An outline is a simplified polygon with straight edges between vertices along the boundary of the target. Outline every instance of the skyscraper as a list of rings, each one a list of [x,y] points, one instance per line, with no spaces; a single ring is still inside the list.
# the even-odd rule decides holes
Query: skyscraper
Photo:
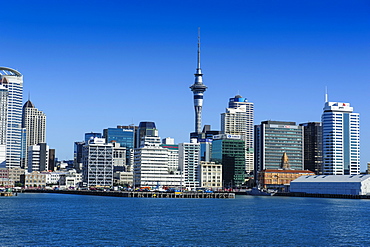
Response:
[[[279,169],[281,166],[281,159],[284,153],[289,157],[290,168],[296,170],[303,170],[303,126],[299,126],[294,122],[272,121],[264,121],[259,125],[255,125],[255,171],[254,175],[257,180],[258,173],[266,169]]]
[[[326,100],[322,117],[322,124],[323,128],[322,132],[323,142],[323,175],[355,175],[360,173],[360,136],[359,113],[353,113],[353,107],[351,107],[349,103],[333,102],[329,102]]]
[[[304,134],[304,169],[312,171],[317,175],[322,174],[322,127],[321,122],[310,122],[306,123],[299,124],[303,126]]]
[[[242,135],[245,141],[246,154],[245,155],[246,160],[245,163],[245,169],[247,173],[253,172],[254,166],[254,155],[253,144],[254,146],[253,137],[253,132],[254,110],[254,104],[250,102],[245,98],[237,94],[234,98],[229,98],[229,105],[227,109],[226,107],[226,112],[221,114],[221,133],[226,134],[238,135]]]
[[[6,167],[11,168],[20,166],[21,146],[21,132],[22,110],[23,79],[23,75],[17,71],[13,69],[5,67],[0,67],[0,84],[8,90],[7,113],[6,140]]]
[[[46,143],[46,115],[42,111],[38,110],[30,100],[29,100],[24,104],[23,109],[22,124],[22,128],[24,128],[26,132],[26,138],[24,150],[25,150],[25,160],[23,164],[28,164],[27,160],[28,156],[28,147],[34,145],[41,143]]]
[[[158,135],[158,131],[154,122],[140,122],[136,133],[136,141],[135,148],[140,148],[142,144],[143,139],[145,136],[152,137],[157,137]]]
[[[5,168],[6,166],[6,140],[7,120],[7,110],[8,94],[8,90],[2,85],[0,85],[0,168]]]
[[[212,161],[218,164],[222,164],[222,171],[223,187],[230,188],[240,187],[245,181],[245,143],[242,136],[238,135],[222,134],[213,137],[212,152]]]
[[[203,84],[202,77],[203,75],[201,71],[200,62],[200,32],[198,35],[198,52],[197,67],[195,75],[195,81],[193,85],[189,87],[193,93],[194,97],[195,119],[195,134],[199,134],[201,131],[202,114],[203,98],[203,93],[206,91],[207,87]]]

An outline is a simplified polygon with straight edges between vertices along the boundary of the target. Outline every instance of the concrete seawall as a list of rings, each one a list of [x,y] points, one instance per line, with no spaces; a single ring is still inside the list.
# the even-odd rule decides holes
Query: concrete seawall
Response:
[[[214,198],[227,199],[231,199],[235,198],[235,193],[221,192],[208,193],[192,192],[173,193],[165,192],[158,192],[150,191],[146,192],[140,191],[100,191],[78,190],[23,190],[24,193],[45,193],[68,194],[85,195],[100,196],[123,197],[151,198]]]

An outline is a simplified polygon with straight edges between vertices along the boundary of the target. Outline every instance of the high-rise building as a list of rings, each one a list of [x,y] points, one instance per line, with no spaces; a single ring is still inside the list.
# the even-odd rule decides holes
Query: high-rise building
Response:
[[[229,106],[226,110],[226,112],[221,114],[221,133],[226,134],[238,135],[242,135],[245,141],[246,155],[245,153],[246,160],[245,165],[246,165],[245,169],[247,173],[251,173],[254,168],[254,151],[253,147],[254,143],[253,138],[253,132],[254,110],[254,104],[250,102],[245,98],[237,94],[234,98],[229,98]]]
[[[16,167],[20,167],[21,147],[21,132],[22,110],[23,79],[23,75],[17,71],[13,69],[4,67],[0,67],[0,84],[8,90],[7,113],[6,140],[6,167],[11,168]]]
[[[49,169],[49,146],[44,143],[39,143],[34,145],[28,146],[28,155],[27,159],[28,163],[27,165],[28,169],[28,172],[41,171],[48,171]]]
[[[24,150],[26,150],[24,164],[21,165],[27,164],[28,151],[28,147],[34,145],[41,143],[46,143],[46,115],[42,111],[38,110],[29,99],[23,106],[22,126],[25,130],[26,138]]]
[[[222,171],[223,187],[229,188],[233,188],[240,187],[245,181],[245,142],[241,135],[221,134],[213,137],[212,150],[212,158],[211,160],[217,164],[222,164]]]
[[[126,161],[125,162],[126,165],[131,166],[133,165],[133,159],[130,158],[133,157],[134,151],[134,146],[135,136],[134,138],[135,133],[134,129],[112,128],[108,128],[103,130],[103,135],[106,141],[106,143],[119,143],[121,148],[125,148]]]
[[[87,144],[83,146],[83,182],[84,186],[113,186],[113,145],[110,143],[106,144],[105,139],[96,137],[91,139]]]
[[[5,168],[6,166],[6,137],[7,123],[7,112],[8,94],[8,90],[5,86],[1,85],[0,86],[0,168]]]
[[[304,169],[312,171],[317,175],[322,174],[322,127],[321,122],[310,122],[306,123],[303,123],[299,126],[303,126],[304,140]]]
[[[201,131],[202,114],[203,98],[203,94],[206,90],[207,88],[203,83],[203,81],[202,76],[203,76],[200,65],[200,33],[198,36],[198,50],[197,67],[195,75],[195,81],[193,85],[189,87],[193,93],[194,102],[195,114],[195,134],[199,134]],[[191,133],[192,137],[193,133]]]
[[[158,135],[158,131],[154,122],[140,122],[136,133],[136,141],[135,148],[137,148],[141,147],[143,139],[143,137],[147,136],[150,137],[157,137]]]
[[[194,142],[188,143],[180,143],[179,146],[179,165],[185,185],[186,188],[190,189],[199,187],[199,165],[200,159],[199,161],[200,144],[196,142],[193,138]]]
[[[263,121],[260,125],[256,125],[254,134],[255,136],[255,171],[254,175],[256,180],[258,177],[258,173],[266,169],[279,169],[281,165],[281,158],[285,152],[289,158],[290,168],[296,170],[303,170],[303,126],[298,126],[295,122],[273,121]]]
[[[153,188],[166,186],[169,187],[179,187],[181,184],[181,174],[169,170],[168,160],[169,158],[169,153],[168,149],[161,146],[161,142],[159,136],[144,136],[142,139],[142,144],[140,148],[135,149],[134,168],[134,187],[151,187]]]
[[[322,133],[323,143],[323,175],[355,175],[360,173],[360,136],[359,113],[353,113],[353,107],[351,107],[349,103],[333,102],[329,102],[326,100],[322,117],[322,124],[323,128]]]

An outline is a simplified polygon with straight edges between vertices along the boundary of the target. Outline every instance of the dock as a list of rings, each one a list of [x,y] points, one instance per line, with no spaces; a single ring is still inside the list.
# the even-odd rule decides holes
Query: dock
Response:
[[[68,194],[84,195],[101,196],[121,197],[144,198],[201,198],[234,199],[235,197],[235,193],[225,192],[215,192],[211,193],[197,192],[167,192],[145,191],[102,191],[80,190],[33,190],[27,189],[22,192],[27,193],[45,193]]]
[[[8,197],[9,196],[13,196],[13,193],[11,192],[0,192],[0,196],[2,197],[3,196]]]

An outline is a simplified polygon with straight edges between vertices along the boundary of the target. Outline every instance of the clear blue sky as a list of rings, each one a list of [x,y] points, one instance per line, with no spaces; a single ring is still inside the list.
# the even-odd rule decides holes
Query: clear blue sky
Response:
[[[173,137],[177,143],[187,141],[194,128],[194,115],[192,95],[189,86],[193,84],[196,65],[197,28],[201,26],[202,64],[204,83],[208,88],[204,95],[203,124],[211,124],[214,129],[220,129],[220,113],[224,112],[229,98],[239,93],[255,104],[255,125],[265,120],[294,121],[298,123],[310,121],[320,121],[324,100],[325,87],[328,87],[330,101],[349,102],[361,116],[361,170],[365,170],[366,162],[370,162],[370,115],[369,111],[370,99],[369,69],[370,49],[370,1],[256,1],[139,1],[81,1],[6,1],[1,4],[0,25],[1,65],[19,70],[24,76],[24,102],[30,93],[32,103],[47,114],[47,141],[51,148],[55,148],[58,159],[73,159],[73,142],[83,140],[84,132],[101,132],[105,128],[120,125],[137,124],[141,121],[155,121],[161,137]]]

